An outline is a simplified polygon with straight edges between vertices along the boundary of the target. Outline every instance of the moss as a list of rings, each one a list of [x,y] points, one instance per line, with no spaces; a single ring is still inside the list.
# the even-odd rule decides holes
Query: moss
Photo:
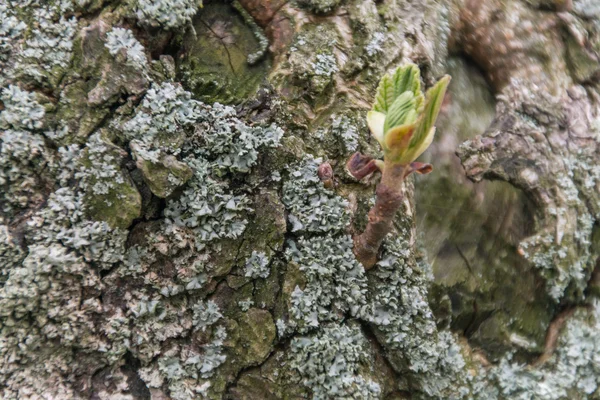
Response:
[[[137,160],[136,165],[142,172],[144,180],[154,194],[159,197],[164,198],[172,194],[175,189],[183,185],[192,177],[193,173],[190,167],[186,164],[177,160],[174,156],[164,155],[157,164],[149,160],[145,160],[140,157]]]
[[[255,291],[254,298],[255,304],[263,308],[272,309],[276,308],[278,295],[281,288],[279,278],[280,262],[275,262],[270,265],[270,274],[266,279],[257,281],[255,284]]]
[[[303,8],[305,8],[317,14],[323,14],[328,13],[332,11],[340,5],[341,0],[297,0],[297,3]]]
[[[271,315],[268,311],[255,308],[251,308],[238,319],[240,334],[240,340],[236,348],[235,353],[241,360],[244,366],[257,365],[264,361],[273,348],[274,342],[276,335],[275,325]]]
[[[83,144],[88,137],[92,134],[105,119],[110,112],[108,108],[100,107],[90,107],[87,103],[87,93],[91,88],[88,82],[81,80],[76,80],[66,85],[63,91],[55,112],[50,118],[54,120],[54,124],[61,128],[56,130],[51,135],[47,134],[54,142],[63,145],[74,143],[78,143]]]
[[[266,255],[266,259],[270,259],[273,254],[282,248],[284,241],[284,236],[287,230],[285,215],[285,209],[276,192],[263,187],[257,195],[253,197],[252,202],[255,206],[254,214],[251,218],[244,236],[246,239],[242,244],[239,251],[239,258],[243,261],[239,264],[244,265],[247,259],[250,258],[253,252],[260,252]]]
[[[598,65],[598,55],[585,47],[580,45],[574,37],[570,36],[566,39],[567,52],[568,56],[567,61],[572,74],[578,82],[585,82],[591,79],[600,69]],[[586,32],[584,28],[582,32]]]
[[[134,220],[141,215],[142,198],[126,170],[121,170],[121,164],[127,153],[103,138],[99,134],[95,134],[84,151],[81,161],[83,169],[79,174],[82,178],[85,191],[84,201],[87,214],[96,221],[104,221],[114,228],[128,228]]]
[[[209,103],[218,102],[226,104],[239,103],[256,92],[259,86],[266,77],[270,62],[266,60],[250,65],[247,60],[248,56],[259,50],[260,45],[253,33],[251,27],[247,25],[241,15],[230,4],[210,3],[205,6],[200,14],[194,21],[194,27],[196,35],[188,34],[183,41],[184,56],[178,63],[178,75],[182,81],[194,94],[197,99]]]
[[[88,195],[85,199],[88,216],[97,221],[104,221],[114,228],[127,228],[132,224],[133,220],[139,217],[141,213],[141,196],[131,181],[127,178],[127,182],[120,185],[111,190],[111,194],[100,197],[93,195]]]
[[[270,76],[270,80],[277,88],[288,103],[288,107],[294,110],[293,119],[299,123],[305,124],[316,116],[314,110],[326,110],[331,104],[332,97],[335,93],[335,78],[340,70],[340,63],[346,56],[337,51],[337,45],[343,41],[336,24],[327,22],[321,23],[304,23],[296,34],[290,47],[289,56],[275,72]]]

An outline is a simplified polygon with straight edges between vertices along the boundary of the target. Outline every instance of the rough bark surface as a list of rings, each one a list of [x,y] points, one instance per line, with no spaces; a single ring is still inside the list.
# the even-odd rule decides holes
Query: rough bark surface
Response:
[[[199,1],[191,0],[0,0],[0,397],[4,399],[317,399],[575,399],[600,398],[600,278],[600,7],[592,0],[395,0]],[[365,118],[381,74],[409,60],[420,64],[426,87],[446,72],[454,76],[429,157],[435,173],[407,180],[402,194],[392,193],[401,211],[384,227],[389,230],[372,269],[366,272],[353,253],[353,235],[364,230],[379,176],[359,184],[344,168],[350,156],[357,151],[378,158],[378,147],[366,129]],[[319,166],[329,162],[325,181]]]

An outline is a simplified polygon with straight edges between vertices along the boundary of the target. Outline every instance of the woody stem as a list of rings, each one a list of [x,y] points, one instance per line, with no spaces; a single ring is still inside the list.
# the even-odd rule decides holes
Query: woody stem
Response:
[[[368,217],[368,223],[364,233],[354,236],[354,252],[357,259],[367,270],[373,267],[377,261],[377,255],[382,242],[391,229],[394,218],[402,203],[403,198],[402,191],[402,183],[410,165],[401,165],[385,161],[385,165],[383,169],[381,181],[377,187],[376,192],[376,203],[369,212]]]

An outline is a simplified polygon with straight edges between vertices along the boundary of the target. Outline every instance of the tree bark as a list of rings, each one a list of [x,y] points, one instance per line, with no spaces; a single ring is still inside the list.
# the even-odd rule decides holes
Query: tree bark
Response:
[[[10,0],[0,5],[0,381],[0,397],[7,399],[75,398],[106,399],[340,399],[449,399],[580,399],[600,397],[598,275],[600,257],[600,8],[583,0],[390,0],[206,1],[178,0],[23,2]],[[447,72],[453,76],[432,147],[422,158],[434,165],[434,173],[397,184],[405,171],[358,182],[345,168],[353,152],[381,158],[377,142],[369,135],[365,120],[380,76],[407,61],[419,63],[426,88]],[[371,251],[354,255],[352,237]]]

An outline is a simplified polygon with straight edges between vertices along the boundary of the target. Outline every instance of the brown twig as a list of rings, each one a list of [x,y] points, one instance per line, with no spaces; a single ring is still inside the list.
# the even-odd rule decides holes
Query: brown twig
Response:
[[[367,270],[372,268],[376,263],[379,249],[385,237],[391,230],[396,213],[400,209],[403,200],[402,189],[402,183],[407,176],[414,172],[425,174],[430,173],[433,167],[429,164],[414,162],[408,165],[386,162],[382,168],[378,165],[378,161],[359,153],[355,153],[347,163],[348,170],[356,179],[361,179],[378,169],[382,170],[382,178],[376,189],[376,202],[368,215],[368,222],[364,233],[354,236],[354,252],[357,259]]]
[[[377,255],[382,242],[386,235],[390,232],[395,214],[401,206],[403,198],[402,193],[402,181],[407,171],[407,167],[400,165],[386,165],[383,170],[382,179],[376,190],[376,203],[369,213],[367,227],[363,233],[354,237],[354,252],[358,261],[362,263],[367,270],[373,267],[377,261]]]

